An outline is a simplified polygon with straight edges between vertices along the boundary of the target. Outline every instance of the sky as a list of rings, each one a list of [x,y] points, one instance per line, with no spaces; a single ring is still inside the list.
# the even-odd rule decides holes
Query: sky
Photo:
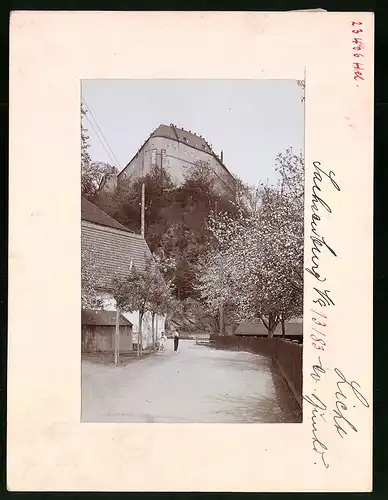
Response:
[[[276,182],[275,157],[289,147],[298,152],[303,149],[304,137],[304,106],[301,102],[302,91],[295,80],[113,80],[83,80],[81,84],[82,99],[88,112],[88,119],[84,119],[84,127],[88,129],[91,159],[116,165],[120,170],[126,166],[149,135],[160,125],[173,123],[204,137],[218,156],[223,149],[225,164],[229,170],[251,185],[256,185],[260,182]]]

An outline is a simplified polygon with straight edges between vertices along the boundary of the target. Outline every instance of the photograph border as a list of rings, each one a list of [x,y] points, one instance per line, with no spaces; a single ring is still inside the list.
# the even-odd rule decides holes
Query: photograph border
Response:
[[[371,491],[372,413],[361,408],[356,413],[358,433],[340,442],[333,427],[321,427],[331,451],[331,469],[325,470],[315,465],[308,422],[301,424],[299,432],[284,424],[274,432],[266,425],[231,428],[227,436],[224,426],[191,426],[189,435],[181,425],[167,426],[153,434],[134,424],[129,435],[125,425],[79,425],[79,394],[74,393],[80,378],[75,366],[79,363],[79,313],[66,317],[60,331],[73,331],[75,336],[58,359],[51,341],[52,323],[67,310],[79,311],[79,246],[79,191],[79,150],[76,114],[79,97],[76,82],[87,74],[96,78],[136,70],[138,76],[152,78],[153,71],[187,79],[193,71],[185,61],[177,67],[176,61],[158,62],[151,68],[144,65],[156,47],[172,45],[177,35],[185,33],[184,42],[176,48],[177,56],[186,50],[198,56],[206,46],[211,62],[200,67],[202,77],[207,70],[209,75],[281,76],[286,70],[298,80],[306,65],[310,84],[306,86],[306,165],[319,160],[338,175],[342,197],[326,194],[334,216],[321,223],[328,241],[335,241],[339,259],[322,264],[330,273],[330,282],[339,304],[331,319],[331,351],[327,354],[328,370],[340,366],[342,372],[358,382],[372,402],[372,352],[373,80],[373,13],[127,13],[20,13],[11,16],[10,167],[10,248],[8,412],[8,486],[11,490],[66,491],[293,491]],[[365,69],[363,85],[355,87],[352,72],[352,37],[349,25],[355,17],[365,24]],[[328,405],[335,405],[334,390],[337,378],[329,370],[320,386]],[[34,307],[24,290],[38,290],[47,301],[44,315]],[[363,317],[355,318],[351,292],[357,287],[365,304]],[[304,347],[304,376],[315,362],[314,352]],[[149,33],[148,44],[141,47],[134,45],[141,21],[142,34]],[[28,137],[24,132],[26,114],[37,117]],[[102,26],[113,35],[105,46],[99,36]],[[71,30],[75,38],[65,41],[59,36],[63,29]],[[349,344],[346,330],[358,335],[358,344]],[[51,296],[59,283],[67,283],[55,299]],[[356,454],[364,459],[347,464],[345,458]],[[200,26],[203,34],[199,44],[192,43]],[[359,261],[364,263],[356,278],[352,271]],[[257,478],[257,459],[263,460],[262,474]],[[50,142],[42,141],[42,134],[49,126]],[[31,388],[28,394],[19,393],[28,380]],[[171,448],[172,430],[181,436]],[[207,456],[198,445],[205,436]],[[352,230],[352,247],[343,228]],[[25,337],[25,331],[39,332],[33,339]],[[306,287],[305,301],[312,299],[311,289]],[[53,157],[57,158],[55,171],[49,169]],[[12,139],[23,136],[23,148]],[[311,190],[311,169],[305,192]],[[263,45],[272,47],[268,54],[260,50]],[[65,189],[52,191],[59,182]],[[137,46],[130,54],[123,48]],[[344,169],[351,164],[352,176]],[[147,468],[156,472],[150,479]],[[43,268],[52,273],[43,277]],[[296,471],[304,469],[303,479]],[[57,264],[66,261],[66,269]],[[281,446],[287,440],[287,451]],[[54,153],[64,151],[60,158]],[[163,468],[159,456],[164,456]]]

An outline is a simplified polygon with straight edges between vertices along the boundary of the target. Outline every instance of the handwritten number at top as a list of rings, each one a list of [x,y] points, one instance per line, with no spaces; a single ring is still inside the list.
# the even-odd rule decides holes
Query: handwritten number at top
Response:
[[[351,26],[356,28],[351,31],[355,36],[352,41],[354,46],[353,47],[353,56],[358,58],[359,57],[364,57],[364,54],[362,52],[364,48],[364,43],[363,39],[356,36],[365,31],[362,29],[357,27],[364,24],[360,21],[352,21]],[[364,80],[363,72],[364,68],[362,64],[354,61],[353,66],[353,77],[355,81]]]

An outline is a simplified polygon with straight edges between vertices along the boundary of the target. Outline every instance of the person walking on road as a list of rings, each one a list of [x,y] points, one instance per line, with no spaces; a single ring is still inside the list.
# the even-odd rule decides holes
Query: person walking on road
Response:
[[[177,330],[175,330],[173,335],[174,341],[174,352],[177,352],[179,343],[179,334]]]

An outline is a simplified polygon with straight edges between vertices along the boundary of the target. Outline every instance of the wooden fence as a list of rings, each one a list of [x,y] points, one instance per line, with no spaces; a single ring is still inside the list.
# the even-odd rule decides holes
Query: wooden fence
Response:
[[[215,344],[216,348],[231,348],[244,350],[271,357],[276,363],[280,372],[283,376],[295,397],[299,405],[302,406],[302,383],[303,371],[302,359],[303,345],[275,338],[274,339],[238,336],[223,336],[211,334],[210,338]]]

